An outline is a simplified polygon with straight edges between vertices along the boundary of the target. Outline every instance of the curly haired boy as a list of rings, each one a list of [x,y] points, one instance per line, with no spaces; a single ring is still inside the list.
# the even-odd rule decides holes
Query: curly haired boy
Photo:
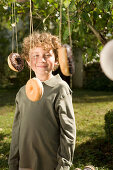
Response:
[[[57,51],[61,46],[58,37],[54,36],[49,33],[43,33],[35,32],[30,36],[24,38],[23,44],[23,48],[22,53],[28,64],[35,73],[36,77],[39,78],[43,85],[44,89],[44,93],[41,100],[34,102],[30,101],[27,97],[25,91],[25,86],[21,87],[16,96],[16,108],[14,121],[13,125],[12,136],[12,140],[10,148],[9,163],[9,170],[69,170],[73,160],[75,145],[76,132],[75,119],[73,107],[72,102],[72,92],[67,83],[60,78],[59,74],[55,76],[52,73],[55,68],[58,64],[58,56]]]

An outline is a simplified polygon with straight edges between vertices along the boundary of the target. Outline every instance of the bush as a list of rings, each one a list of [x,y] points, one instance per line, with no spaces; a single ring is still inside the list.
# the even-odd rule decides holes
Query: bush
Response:
[[[105,128],[106,136],[109,142],[113,144],[113,109],[109,111],[105,114]]]
[[[99,90],[103,91],[101,90],[106,91],[113,91],[113,81],[112,81],[106,77],[102,70],[99,62],[93,62],[95,63],[90,63],[86,65],[84,65],[84,85],[83,85],[85,89]]]

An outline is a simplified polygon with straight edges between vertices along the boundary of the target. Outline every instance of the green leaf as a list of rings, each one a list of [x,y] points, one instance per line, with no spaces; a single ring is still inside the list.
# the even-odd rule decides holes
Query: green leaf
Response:
[[[36,4],[41,4],[42,5],[46,3],[48,1],[42,0],[34,0],[32,1]]]
[[[113,17],[113,8],[111,12],[111,13]]]
[[[78,27],[74,29],[73,28],[73,32],[78,32],[79,31],[79,27]]]
[[[63,40],[66,40],[67,39],[69,35],[69,30],[67,26],[64,30],[65,30],[63,36]]]
[[[64,2],[64,6],[67,8],[69,5],[71,1],[72,0],[65,0]]]
[[[49,3],[54,3],[54,0],[48,0]]]
[[[54,3],[55,8],[58,8],[58,4],[56,3]]]

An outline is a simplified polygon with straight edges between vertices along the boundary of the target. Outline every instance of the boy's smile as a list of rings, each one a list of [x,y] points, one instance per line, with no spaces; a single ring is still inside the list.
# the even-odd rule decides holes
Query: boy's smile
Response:
[[[53,50],[48,50],[50,51],[45,50],[41,47],[35,47],[31,49],[29,53],[29,59],[28,64],[35,73],[37,78],[38,77],[41,81],[49,80],[47,79],[51,78],[52,74],[52,70],[53,70],[56,63],[55,60],[55,56],[53,52]]]

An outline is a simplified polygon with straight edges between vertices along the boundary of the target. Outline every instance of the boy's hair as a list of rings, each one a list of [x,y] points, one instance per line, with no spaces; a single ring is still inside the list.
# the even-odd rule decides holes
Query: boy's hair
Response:
[[[27,60],[29,60],[30,43],[31,40],[31,48],[37,47],[41,47],[45,50],[49,50],[52,49],[55,55],[55,59],[57,62],[58,58],[58,48],[62,47],[61,46],[60,42],[58,37],[46,32],[41,33],[37,32],[33,32],[33,33],[30,38],[30,34],[28,37],[24,38],[22,46],[22,57],[23,57]]]

